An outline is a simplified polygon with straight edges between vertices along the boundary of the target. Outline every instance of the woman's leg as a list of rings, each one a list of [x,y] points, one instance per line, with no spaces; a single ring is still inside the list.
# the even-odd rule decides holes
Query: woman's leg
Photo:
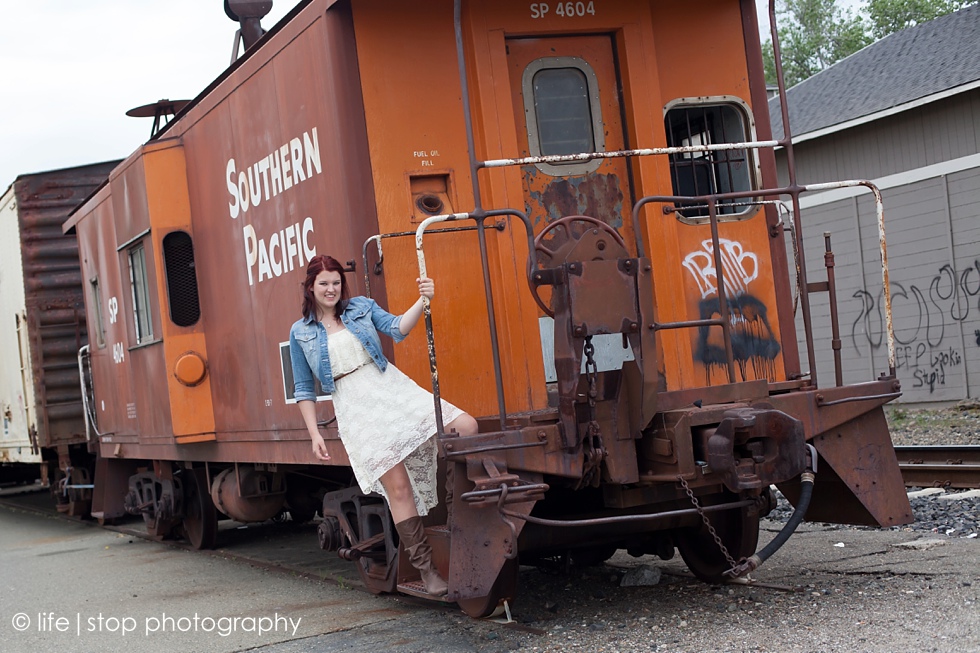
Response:
[[[460,436],[476,435],[478,432],[478,425],[475,419],[467,413],[464,413],[445,425],[446,432],[455,431]]]
[[[416,507],[411,482],[404,463],[399,463],[383,475],[380,480],[388,496],[389,508],[404,549],[412,566],[418,570],[427,592],[435,596],[445,595],[448,591],[448,585],[440,575],[433,562],[431,548],[426,539],[424,528]]]
[[[410,479],[404,463],[400,462],[380,477],[380,481],[384,488],[388,498],[389,508],[393,519],[396,524],[410,518],[418,516],[414,495]]]

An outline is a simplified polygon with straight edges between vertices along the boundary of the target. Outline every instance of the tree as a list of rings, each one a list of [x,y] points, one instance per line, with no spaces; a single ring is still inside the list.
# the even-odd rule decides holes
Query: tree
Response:
[[[975,3],[978,0],[868,0],[868,12],[871,25],[871,33],[876,40],[895,32],[929,21]]]
[[[872,42],[866,23],[849,10],[845,11],[838,7],[835,0],[779,0],[776,12],[784,78],[788,87],[800,82],[866,46]],[[776,78],[771,39],[767,39],[763,49],[766,78],[768,82],[775,83]],[[882,2],[926,2],[930,0],[870,0]],[[962,0],[932,0],[936,2],[954,2]]]

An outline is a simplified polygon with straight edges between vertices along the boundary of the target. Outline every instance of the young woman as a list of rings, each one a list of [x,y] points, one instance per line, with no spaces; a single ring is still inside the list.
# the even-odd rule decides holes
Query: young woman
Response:
[[[436,425],[432,394],[420,387],[388,361],[382,353],[379,334],[385,334],[397,342],[405,338],[423,314],[422,296],[432,299],[435,287],[431,279],[417,279],[421,298],[401,316],[392,315],[366,297],[351,297],[341,263],[331,257],[321,254],[310,259],[304,284],[303,318],[293,324],[290,333],[290,349],[297,402],[312,441],[313,454],[322,462],[331,459],[317,424],[313,378],[318,379],[324,392],[331,394],[339,433],[360,488],[364,493],[379,492],[387,499],[395,525],[412,565],[419,571],[428,594],[445,595],[449,587],[433,565],[421,518],[438,503],[436,479]],[[463,435],[477,434],[476,420],[448,402],[441,401],[446,430]]]

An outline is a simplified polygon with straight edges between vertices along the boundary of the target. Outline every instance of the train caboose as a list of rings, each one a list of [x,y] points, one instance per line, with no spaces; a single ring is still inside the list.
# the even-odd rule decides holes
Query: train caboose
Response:
[[[97,279],[102,297],[87,307],[99,344],[90,349],[99,445],[93,512],[107,520],[128,510],[144,514],[149,530],[161,537],[181,529],[197,547],[213,545],[219,513],[244,521],[265,520],[285,508],[302,519],[321,511],[320,544],[351,560],[372,591],[425,594],[399,549],[384,502],[353,487],[327,395],[317,401],[333,464],[316,464],[293,395],[286,333],[298,314],[304,263],[318,252],[346,261],[357,288],[397,314],[415,300],[416,265],[439,281],[439,293],[426,312],[427,330],[387,352],[401,369],[480,419],[478,436],[439,432],[446,509],[429,516],[429,537],[454,599],[471,615],[485,615],[514,594],[518,562],[565,554],[580,562],[603,560],[617,550],[670,557],[677,548],[695,575],[712,582],[752,568],[779,546],[804,513],[818,520],[893,525],[912,519],[881,406],[900,393],[893,369],[864,385],[817,387],[809,293],[826,291],[834,303],[832,280],[810,283],[800,255],[800,301],[807,366],[801,361],[782,205],[798,207],[799,185],[777,188],[772,148],[792,143],[771,141],[755,4],[749,0],[582,2],[313,0],[302,3],[113,174],[65,226],[78,233],[84,278]],[[789,530],[756,557],[760,519],[771,508],[773,483],[799,506]]]

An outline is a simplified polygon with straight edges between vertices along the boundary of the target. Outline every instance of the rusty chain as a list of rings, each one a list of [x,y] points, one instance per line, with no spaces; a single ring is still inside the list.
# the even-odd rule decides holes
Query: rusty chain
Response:
[[[600,429],[596,414],[596,402],[598,394],[597,385],[597,364],[594,357],[595,349],[592,343],[592,335],[585,338],[584,352],[586,360],[586,375],[589,383],[588,398],[590,419],[584,444],[584,457],[582,477],[576,489],[587,486],[598,487],[601,479],[600,467],[606,453],[602,440]]]
[[[731,555],[713,526],[711,524],[706,513],[703,510],[693,492],[686,481],[682,476],[678,475],[678,480],[693,505],[696,509],[705,526],[729,564],[729,569],[733,569],[739,564]]]

